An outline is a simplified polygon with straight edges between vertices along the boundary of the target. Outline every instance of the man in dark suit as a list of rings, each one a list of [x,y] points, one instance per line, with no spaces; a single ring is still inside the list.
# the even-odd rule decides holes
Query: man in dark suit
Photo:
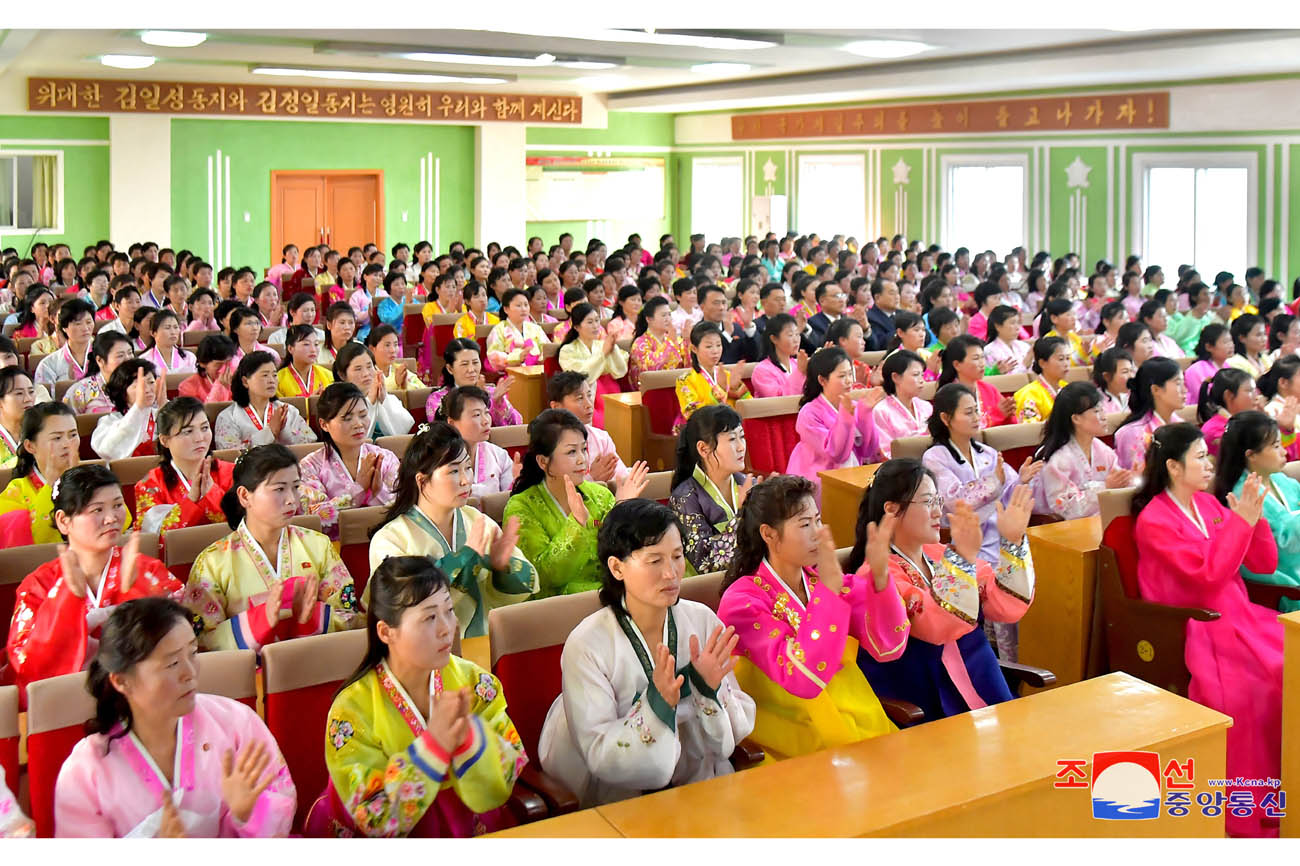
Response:
[[[842,317],[847,297],[838,283],[826,281],[820,284],[816,290],[816,298],[821,311],[809,318],[808,325],[811,330],[810,340],[818,347],[824,346],[826,334],[832,323]]]
[[[871,326],[871,332],[867,349],[871,351],[884,350],[895,334],[894,315],[898,308],[901,299],[897,285],[893,281],[878,278],[872,283],[871,290],[874,304],[866,313]]]
[[[744,361],[756,361],[760,358],[758,335],[758,330],[752,318],[745,324],[731,324],[728,320],[727,300],[724,290],[717,285],[707,284],[699,287],[698,292],[699,302],[703,315],[702,321],[717,324],[722,331],[724,347],[721,362],[725,364],[732,364]],[[740,307],[742,319],[752,315]]]

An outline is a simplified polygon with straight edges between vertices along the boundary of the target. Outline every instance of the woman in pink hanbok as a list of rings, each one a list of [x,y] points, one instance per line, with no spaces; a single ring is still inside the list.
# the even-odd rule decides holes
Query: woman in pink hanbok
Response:
[[[1186,400],[1189,406],[1197,403],[1202,382],[1207,381],[1226,365],[1226,361],[1234,354],[1234,346],[1230,332],[1226,326],[1218,323],[1213,323],[1205,327],[1198,338],[1195,350],[1196,361],[1188,366],[1184,375],[1187,395]]]
[[[1245,483],[1240,499],[1228,492],[1225,506],[1209,493],[1215,474],[1202,433],[1193,424],[1179,423],[1164,426],[1154,434],[1148,454],[1142,488],[1133,500],[1138,582],[1142,599],[1168,605],[1212,609],[1221,615],[1214,621],[1187,620],[1184,659],[1191,676],[1188,698],[1234,718],[1227,734],[1227,778],[1263,779],[1280,777],[1283,638],[1276,611],[1250,603],[1239,569],[1270,575],[1277,569],[1278,551],[1268,520],[1260,520],[1267,488],[1253,473]],[[1256,806],[1248,818],[1225,813],[1226,828],[1231,835],[1277,836],[1277,823]],[[1229,796],[1242,791],[1257,804],[1269,789],[1225,787]]]
[[[932,411],[931,404],[919,396],[923,382],[924,362],[919,355],[906,350],[898,350],[888,357],[881,367],[882,383],[887,396],[875,407],[874,420],[879,437],[881,451],[885,459],[890,458],[893,441],[900,438],[928,435],[927,423]]]
[[[1141,364],[1137,373],[1129,383],[1131,392],[1128,416],[1115,433],[1114,440],[1120,466],[1126,469],[1140,470],[1153,434],[1158,429],[1176,419],[1174,413],[1185,405],[1184,381],[1181,368],[1177,362],[1167,358],[1151,358]]]
[[[167,598],[151,597],[127,601],[116,608],[105,626],[98,652],[90,667],[87,688],[95,698],[94,733],[77,743],[59,772],[55,790],[55,836],[66,837],[117,838],[192,837],[286,837],[296,810],[296,790],[274,739],[254,710],[229,698],[197,693],[199,662],[197,642],[187,609]]]
[[[800,348],[800,335],[796,320],[787,313],[779,313],[768,319],[762,338],[762,344],[765,351],[764,357],[755,367],[751,377],[752,392],[756,398],[783,396],[803,393],[809,355]]]
[[[856,393],[852,363],[845,352],[837,347],[820,349],[809,362],[796,428],[800,440],[791,453],[786,472],[808,478],[814,486],[818,503],[820,499],[820,471],[868,464],[879,459],[880,450],[873,410],[881,401],[883,393],[879,387]]]
[[[1106,489],[1124,488],[1132,485],[1135,473],[1119,466],[1116,452],[1103,441],[1106,420],[1105,405],[1101,392],[1092,382],[1072,382],[1061,390],[1043,430],[1043,444],[1034,455],[1034,459],[1044,461],[1043,469],[1030,485],[1034,493],[1036,513],[1070,520],[1100,514],[1098,493]]]

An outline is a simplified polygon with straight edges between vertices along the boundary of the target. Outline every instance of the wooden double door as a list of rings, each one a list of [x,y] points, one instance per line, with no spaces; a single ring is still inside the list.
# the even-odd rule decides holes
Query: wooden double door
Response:
[[[383,247],[383,171],[272,171],[271,261],[279,263],[283,246],[292,243],[300,248],[323,243],[345,255],[348,248],[373,242]]]

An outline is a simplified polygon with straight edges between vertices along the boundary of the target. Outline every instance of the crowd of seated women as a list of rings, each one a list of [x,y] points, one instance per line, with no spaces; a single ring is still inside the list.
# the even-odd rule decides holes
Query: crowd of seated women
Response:
[[[692,240],[685,256],[666,235],[653,255],[634,237],[611,254],[595,239],[581,252],[566,234],[550,249],[410,247],[286,250],[261,283],[250,268],[214,270],[189,252],[99,244],[75,262],[63,244],[4,262],[0,301],[13,333],[0,341],[0,529],[4,546],[58,542],[57,555],[19,583],[1,680],[19,685],[85,670],[96,717],[58,776],[55,832],[83,836],[284,836],[300,801],[311,801],[307,835],[479,835],[514,822],[505,800],[531,760],[592,806],[730,772],[729,755],[746,738],[777,760],[896,731],[880,699],[909,701],[930,720],[1013,699],[998,664],[1016,660],[1016,624],[1033,602],[1035,577],[1025,531],[1030,521],[1096,515],[1100,490],[1134,488],[1143,597],[1220,610],[1221,620],[1188,628],[1192,698],[1233,715],[1228,775],[1278,775],[1282,638],[1272,613],[1248,602],[1243,579],[1300,586],[1291,519],[1300,507],[1300,486],[1280,470],[1297,447],[1300,325],[1276,300],[1280,288],[1252,268],[1243,287],[1222,273],[1212,289],[1188,266],[1170,291],[1158,266],[1098,264],[1085,276],[1075,256],[948,252],[913,241],[805,237]],[[330,781],[324,791],[297,791],[273,737],[252,710],[194,689],[203,651],[242,648],[365,628],[367,654],[335,696],[320,738]],[[536,754],[525,753],[499,679],[451,652],[454,639],[486,636],[492,608],[593,590],[601,607],[570,632],[560,660],[563,688],[546,716]],[[676,460],[667,505],[645,499],[649,467],[621,461],[604,426],[603,398],[658,370],[677,370]],[[783,474],[750,475],[739,400],[798,396],[797,441]],[[820,517],[820,471],[880,463],[858,510],[854,546],[841,560]],[[139,549],[139,535],[223,522],[231,530],[197,555],[184,581]],[[383,509],[370,534],[368,575],[352,575],[339,556],[340,512],[370,505]],[[542,413],[525,419],[511,401],[513,369],[556,356]],[[1042,444],[1017,466],[983,440],[990,427],[1039,423]],[[685,575],[724,572],[718,609],[678,597]],[[134,486],[132,515],[112,463],[155,455],[158,462]],[[514,457],[490,440],[492,427],[527,424],[527,452]],[[18,835],[31,830],[0,785],[0,826]],[[426,421],[417,425],[401,396],[428,383]],[[78,416],[96,415],[89,448],[107,463],[82,461]],[[435,364],[433,316],[458,317]],[[410,303],[426,321],[422,345],[404,339]],[[892,454],[898,440],[921,436],[930,442],[917,459]],[[1230,832],[1266,836],[1277,827],[1229,818]],[[506,495],[501,523],[469,502]],[[405,433],[411,438],[400,458],[377,440]],[[299,513],[319,517],[321,532],[290,522]],[[985,378],[1020,374],[1006,394]],[[310,418],[288,401],[313,397]],[[302,459],[286,446],[321,443]],[[170,400],[167,376],[185,375]]]

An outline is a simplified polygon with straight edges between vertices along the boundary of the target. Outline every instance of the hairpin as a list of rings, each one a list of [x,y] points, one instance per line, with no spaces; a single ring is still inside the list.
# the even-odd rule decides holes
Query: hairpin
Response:
[[[51,500],[57,500],[61,488],[62,476],[55,479],[51,486]]]
[[[417,435],[421,435],[428,432],[431,428],[430,424],[426,422],[421,422],[418,426],[416,430]]]

